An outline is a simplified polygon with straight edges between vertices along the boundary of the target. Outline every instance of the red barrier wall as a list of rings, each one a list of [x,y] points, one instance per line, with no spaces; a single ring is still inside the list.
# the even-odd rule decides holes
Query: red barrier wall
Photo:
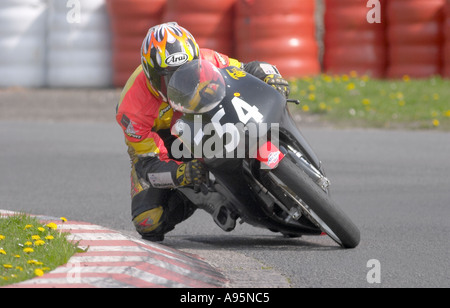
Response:
[[[150,27],[160,23],[165,8],[166,0],[107,0],[107,7],[110,18],[111,28],[113,39],[113,65],[114,71],[113,82],[114,86],[119,87],[124,85],[132,73],[140,63],[140,50],[144,39],[147,32]]]
[[[443,25],[444,29],[444,37],[443,58],[443,68],[442,73],[443,77],[448,78],[450,78],[450,0],[446,0],[445,13],[445,20]]]
[[[325,45],[324,60],[324,68],[327,73],[340,74],[346,74],[352,71],[356,71],[359,75],[367,74],[373,77],[380,78],[384,77],[387,63],[387,50],[385,34],[385,19],[383,8],[386,1],[381,1],[381,23],[369,23],[367,19],[367,15],[371,9],[367,7],[366,2],[359,0],[326,0],[326,8],[324,20],[325,24],[324,47]]]
[[[388,31],[387,32],[389,48],[389,65],[387,77],[392,78],[397,78],[407,75],[418,78],[441,74],[443,37],[443,12],[445,0],[389,0],[387,4]]]
[[[234,22],[236,51],[236,57],[243,62],[248,62],[254,60],[266,61],[277,66],[283,77],[296,77],[308,75],[314,75],[320,73],[320,66],[318,56],[318,49],[315,36],[315,21],[314,17],[315,1],[311,0],[294,1],[288,0],[236,0],[236,14]]]
[[[175,21],[181,26],[187,29],[195,38],[200,47],[212,49],[230,56],[234,54],[233,37],[233,9],[236,0],[171,0],[167,0],[167,7],[163,19],[164,22]]]

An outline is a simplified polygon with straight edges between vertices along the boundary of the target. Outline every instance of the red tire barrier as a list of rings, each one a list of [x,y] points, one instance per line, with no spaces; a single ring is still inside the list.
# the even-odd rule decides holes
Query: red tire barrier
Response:
[[[240,61],[247,62],[254,60],[261,60],[276,65],[282,75],[286,78],[320,74],[320,68],[318,50],[315,35],[315,0],[292,1],[288,0],[236,0],[236,14],[234,23],[236,50],[236,56]]]
[[[140,51],[142,43],[149,28],[157,24],[161,23],[163,14],[167,0],[107,0],[107,7],[110,18],[111,29],[113,37],[113,57],[114,75],[113,80],[114,86],[119,87],[123,86],[133,72],[140,64]]]
[[[357,0],[326,0],[326,9],[324,18],[325,26],[324,44],[325,48],[324,55],[324,69],[327,73],[338,74],[346,74],[352,71],[356,71],[359,75],[367,74],[375,78],[381,78],[385,76],[387,57],[387,51],[385,33],[385,24],[383,11],[385,0],[381,1],[380,11],[381,17],[381,23],[369,23],[367,16],[371,9],[367,7],[365,1]]]
[[[389,27],[387,32],[389,48],[389,65],[387,77],[392,78],[399,78],[405,75],[417,78],[422,78],[440,74],[442,61],[443,32],[442,28],[443,21],[445,0],[389,0],[387,4],[387,16]]]
[[[200,47],[212,49],[230,56],[234,55],[233,40],[233,13],[234,5],[236,0],[192,0],[188,1],[184,0],[167,0],[167,7],[163,19],[164,22],[175,21],[181,26],[187,29],[195,38]]]
[[[444,33],[444,37],[443,58],[443,69],[442,73],[443,77],[448,78],[450,78],[450,0],[447,0],[446,3],[445,10]]]

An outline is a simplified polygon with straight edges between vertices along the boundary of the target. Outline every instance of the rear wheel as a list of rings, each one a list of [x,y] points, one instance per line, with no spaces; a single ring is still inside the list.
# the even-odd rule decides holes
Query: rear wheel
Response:
[[[283,203],[288,209],[298,208],[302,215],[306,216],[324,232],[340,245],[345,248],[354,248],[360,243],[360,233],[357,227],[337,205],[335,201],[302,170],[293,162],[287,156],[279,163],[278,167],[270,171],[267,175],[274,184],[269,190],[278,190],[272,192],[275,196],[282,194],[287,197],[288,201],[284,198]]]

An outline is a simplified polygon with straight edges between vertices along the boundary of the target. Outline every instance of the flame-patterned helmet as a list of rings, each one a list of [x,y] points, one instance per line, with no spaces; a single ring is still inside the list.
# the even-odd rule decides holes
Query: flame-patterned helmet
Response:
[[[199,58],[199,47],[194,38],[187,30],[180,26],[175,22],[169,22],[152,27],[148,32],[143,42],[141,50],[141,62],[143,69],[153,91],[153,93],[166,99],[166,87],[172,74],[178,67],[187,62]]]

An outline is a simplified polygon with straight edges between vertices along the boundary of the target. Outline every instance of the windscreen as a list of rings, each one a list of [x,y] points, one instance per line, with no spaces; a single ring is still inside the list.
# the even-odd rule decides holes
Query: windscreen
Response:
[[[225,82],[218,68],[208,61],[204,60],[196,59],[183,65],[177,69],[170,79],[167,90],[169,102],[173,109],[185,113],[202,113],[210,111],[218,105],[225,96],[226,89]]]

